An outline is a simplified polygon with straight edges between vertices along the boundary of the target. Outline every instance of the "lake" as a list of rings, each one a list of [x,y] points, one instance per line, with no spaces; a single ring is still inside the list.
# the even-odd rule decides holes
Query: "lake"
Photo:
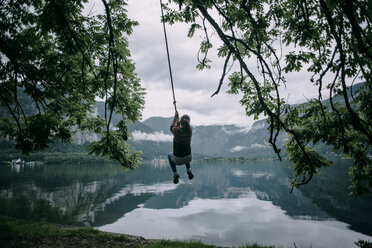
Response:
[[[172,173],[166,160],[157,160],[141,165],[136,170],[127,171],[116,165],[110,164],[77,164],[40,165],[31,163],[19,165],[0,164],[0,214],[33,220],[40,220],[67,225],[82,226],[91,226],[100,230],[142,236],[146,238],[188,240],[200,240],[205,243],[223,246],[241,246],[253,243],[286,247],[313,247],[356,247],[353,243],[359,239],[372,241],[372,196],[357,198],[349,197],[347,189],[348,185],[347,168],[351,162],[347,160],[336,160],[335,165],[326,169],[308,185],[290,191],[288,163],[276,161],[214,162],[198,161],[191,164],[195,179],[189,181],[184,166],[177,166],[181,176],[179,185],[172,184]]]

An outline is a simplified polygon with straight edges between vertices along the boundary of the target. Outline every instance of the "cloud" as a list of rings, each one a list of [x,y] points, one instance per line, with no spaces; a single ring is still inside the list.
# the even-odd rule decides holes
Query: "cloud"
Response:
[[[255,144],[251,144],[249,147],[245,146],[236,146],[230,149],[230,152],[238,152],[244,150],[252,149],[257,148],[263,148],[268,147],[268,144],[267,143],[263,144],[253,143]]]
[[[232,152],[238,152],[243,150],[250,149],[248,147],[244,146],[236,146],[231,149],[229,150]]]
[[[162,132],[146,133],[140,132],[142,131],[134,130],[136,131],[132,132],[132,139],[135,141],[145,141],[164,142],[172,142],[173,140],[173,136],[171,135],[165,134]]]
[[[252,128],[250,127],[242,127],[238,129],[229,130],[224,127],[222,129],[226,134],[230,135],[242,133],[245,134],[249,132]]]
[[[208,54],[209,58],[212,60],[211,69],[200,71],[196,69],[198,52],[202,34],[198,33],[191,39],[187,37],[188,25],[179,23],[172,25],[166,25],[174,84],[178,110],[190,114],[194,125],[225,124],[233,124],[244,127],[251,127],[254,121],[253,117],[246,117],[245,110],[239,102],[241,95],[226,95],[228,78],[227,76],[219,94],[211,98],[219,83],[225,59],[217,57],[216,52],[221,43],[216,32],[209,26],[207,32],[211,35],[210,39],[214,46]],[[163,30],[161,19],[160,5],[158,1],[142,0],[129,0],[127,8],[129,18],[137,21],[141,24],[134,28],[132,35],[128,37],[131,54],[136,66],[136,71],[147,93],[145,97],[146,104],[143,113],[143,119],[155,116],[169,117],[173,115],[173,102]],[[281,96],[290,103],[297,103],[305,101],[305,98],[311,98],[317,95],[317,88],[309,82],[310,74],[304,70],[298,73],[286,74],[286,86],[280,86]],[[261,81],[262,78],[257,70],[257,61],[252,57],[245,60],[252,73]],[[283,48],[284,54],[293,51],[292,47]],[[233,71],[237,69],[238,63],[234,63]]]
[[[268,147],[268,144],[267,143],[263,144],[261,144],[255,143],[251,145],[251,148],[261,148]]]
[[[200,71],[196,69],[198,51],[201,39],[198,35],[191,39],[187,37],[188,25],[177,23],[173,25],[166,24],[169,46],[175,93],[179,112],[187,113],[192,117],[193,125],[225,124],[236,124],[242,126],[250,126],[253,122],[253,118],[246,117],[244,108],[238,103],[242,96],[236,95],[229,95],[225,93],[228,88],[225,82],[221,89],[220,94],[211,98],[219,83],[224,60],[217,57],[214,50],[209,53],[213,61],[211,69]],[[160,19],[160,7],[157,1],[141,1],[129,0],[128,5],[128,16],[132,19],[139,21],[140,26],[134,28],[134,32],[129,38],[129,44],[133,59],[136,64],[136,71],[148,93],[145,97],[146,104],[143,113],[143,119],[155,116],[161,116],[168,117],[173,115],[174,109],[165,45],[164,36]],[[220,45],[214,34],[215,43],[215,49]]]

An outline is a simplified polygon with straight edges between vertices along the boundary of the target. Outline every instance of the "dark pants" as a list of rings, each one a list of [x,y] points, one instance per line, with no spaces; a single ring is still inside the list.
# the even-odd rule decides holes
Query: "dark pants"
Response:
[[[172,159],[172,154],[168,154],[168,159],[173,172],[175,173],[177,172],[176,165],[172,160],[171,157]],[[188,164],[185,164],[187,169],[190,169],[190,163],[186,163]]]

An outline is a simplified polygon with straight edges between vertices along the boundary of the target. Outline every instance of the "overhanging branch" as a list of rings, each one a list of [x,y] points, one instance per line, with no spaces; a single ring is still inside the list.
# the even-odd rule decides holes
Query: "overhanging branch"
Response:
[[[217,90],[210,96],[213,97],[213,96],[218,94],[220,90],[223,83],[225,77],[227,73],[226,71],[228,63],[230,59],[231,55],[231,51],[230,50],[225,60],[223,70],[222,76],[221,76]]]

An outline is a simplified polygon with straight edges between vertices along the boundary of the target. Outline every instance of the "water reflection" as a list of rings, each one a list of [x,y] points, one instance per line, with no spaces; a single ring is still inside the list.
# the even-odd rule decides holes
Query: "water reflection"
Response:
[[[133,210],[139,206],[144,204],[142,203],[147,200],[148,196],[155,195],[159,195],[161,196],[167,191],[173,190],[177,187],[172,183],[158,183],[156,184],[147,186],[142,184],[135,184],[129,185],[125,187],[111,197],[107,198],[104,202],[94,205],[96,206],[88,212],[82,214],[78,217],[79,221],[92,226],[97,226],[102,225],[108,222],[110,223],[116,221],[116,219],[121,217],[124,214]]]
[[[293,247],[293,241],[299,247],[353,247],[353,241],[359,238],[367,239],[367,236],[348,230],[347,224],[332,220],[323,221],[307,220],[299,220],[289,217],[284,210],[268,201],[259,200],[253,191],[248,190],[238,199],[194,199],[186,206],[179,209],[156,209],[141,207],[125,215],[114,223],[100,227],[101,230],[126,233],[144,236],[150,238],[185,239],[201,240],[205,242],[225,246],[239,246],[256,241],[265,245],[279,244],[285,247]]]
[[[255,242],[293,247],[293,241],[299,247],[352,247],[357,238],[368,239],[372,229],[371,197],[353,199],[347,196],[347,162],[341,161],[334,170],[326,171],[310,185],[290,194],[287,165],[277,162],[268,161],[244,163],[193,163],[193,170],[196,177],[193,181],[188,181],[185,169],[180,167],[181,179],[178,185],[172,184],[172,172],[164,161],[157,161],[152,164],[144,165],[133,171],[126,171],[116,165],[74,164],[50,165],[23,165],[19,170],[9,165],[0,165],[0,205],[0,214],[73,225],[87,225],[110,231],[128,233],[152,238],[183,239],[198,239],[220,245],[243,245],[249,242]]]
[[[17,174],[21,173],[26,169],[24,168],[28,168],[32,169],[36,166],[38,166],[43,165],[39,162],[32,161],[30,162],[25,162],[19,159],[15,160],[14,159],[11,163],[11,171],[17,173]]]

